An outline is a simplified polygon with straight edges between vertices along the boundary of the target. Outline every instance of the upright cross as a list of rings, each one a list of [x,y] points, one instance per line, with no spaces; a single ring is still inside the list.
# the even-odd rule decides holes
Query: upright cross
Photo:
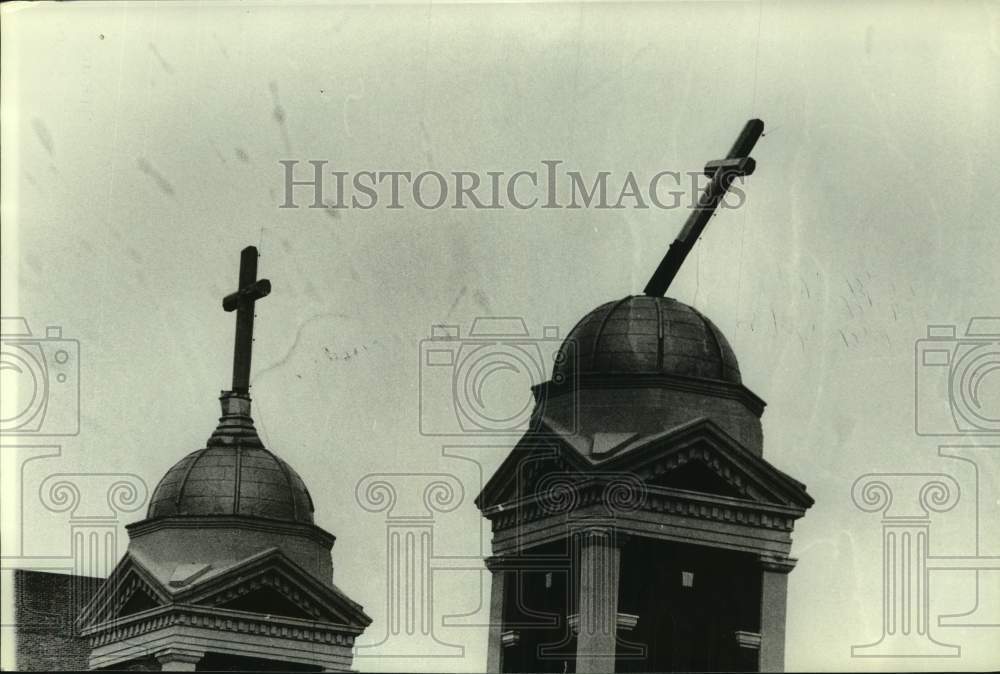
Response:
[[[764,129],[763,121],[751,118],[747,123],[726,158],[709,162],[705,167],[705,174],[713,179],[700,197],[698,205],[690,214],[684,227],[668,251],[644,289],[644,294],[650,296],[662,296],[666,291],[735,178],[753,174],[756,162],[749,155]]]
[[[258,252],[255,246],[248,246],[242,250],[241,255],[238,290],[223,298],[223,309],[228,312],[237,311],[234,352],[232,391],[238,394],[248,394],[253,336],[254,308],[255,301],[267,296],[271,290],[270,282],[266,279],[257,280],[257,270]]]

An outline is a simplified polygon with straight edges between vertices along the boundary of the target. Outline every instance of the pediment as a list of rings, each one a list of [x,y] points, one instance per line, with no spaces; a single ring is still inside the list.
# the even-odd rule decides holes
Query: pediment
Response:
[[[349,599],[334,586],[322,584],[311,575],[303,570],[279,550],[272,548],[214,574],[209,572],[196,582],[177,591],[172,598],[176,603],[236,610],[265,615],[282,616],[338,624],[364,626],[371,621],[359,605]]]
[[[278,588],[266,585],[253,587],[250,591],[239,593],[230,598],[224,598],[220,601],[209,604],[225,609],[272,616],[272,615],[311,620],[321,619],[328,616],[323,616],[322,611],[311,602],[296,603],[292,596]]]
[[[82,610],[76,622],[83,628],[96,625],[169,604],[171,600],[168,592],[148,569],[131,555],[126,554],[92,598]]]
[[[161,583],[153,572],[135,555],[127,553],[79,616],[78,623],[83,629],[95,627],[150,610],[175,606],[215,608],[230,611],[314,621],[362,628],[372,622],[361,607],[332,585],[323,584],[292,561],[277,548],[272,548],[218,569],[206,568],[194,574],[186,567],[180,575],[194,578],[191,582],[178,587],[169,582]]]
[[[588,467],[586,462],[565,442],[553,436],[535,436],[526,434],[499,466],[475,500],[477,507],[483,511],[500,504],[513,503],[533,496],[546,487],[544,481],[559,475],[578,476],[582,478]]]
[[[645,482],[652,486],[691,491],[703,494],[708,494],[733,498],[746,498],[745,490],[734,484],[721,475],[705,461],[695,460],[653,476]]]
[[[557,438],[533,438],[525,436],[501,465],[477,499],[477,504],[483,512],[492,508],[515,509],[520,501],[538,498],[568,498],[555,493],[553,484],[564,490],[596,481],[621,481],[650,490],[667,490],[722,497],[766,505],[786,506],[804,510],[814,503],[804,486],[744,447],[709,419],[698,419],[693,422],[658,434],[637,438],[621,446],[610,456],[596,460],[580,455],[573,443]]]
[[[806,509],[815,502],[808,494],[804,485],[781,471],[761,457],[750,451],[711,420],[703,418],[668,431],[644,439],[601,464],[602,468],[626,471],[635,475],[646,484],[654,485],[663,481],[673,488],[699,492],[698,486],[706,486],[711,494],[726,495],[725,490],[734,490],[742,499],[763,504],[771,504]],[[686,486],[682,484],[684,476],[697,480]],[[706,471],[716,477],[706,477]]]

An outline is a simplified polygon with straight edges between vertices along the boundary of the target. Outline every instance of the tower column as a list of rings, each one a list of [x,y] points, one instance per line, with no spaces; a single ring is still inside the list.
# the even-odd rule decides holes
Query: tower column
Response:
[[[501,564],[488,560],[487,564],[492,574],[490,602],[490,611],[488,641],[487,663],[486,672],[493,674],[497,674],[502,671],[503,655],[503,646],[501,637],[503,630],[503,614],[505,591],[509,573]]]
[[[587,528],[576,535],[576,566],[579,580],[578,609],[579,622],[576,661],[576,672],[580,674],[614,671],[616,650],[618,600],[621,557],[620,542],[615,540],[615,532],[609,528]]]
[[[789,558],[780,558],[762,557],[760,561],[762,574],[760,631],[761,639],[759,654],[759,672],[784,672],[785,636],[788,575],[795,565],[795,561]]]

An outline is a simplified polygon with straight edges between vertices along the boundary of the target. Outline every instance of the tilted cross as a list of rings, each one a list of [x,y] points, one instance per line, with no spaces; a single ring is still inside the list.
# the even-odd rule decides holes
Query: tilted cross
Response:
[[[685,225],[645,287],[644,294],[648,296],[663,296],[735,178],[752,174],[755,169],[755,161],[749,155],[764,129],[763,121],[753,118],[746,125],[725,160],[710,161],[705,167],[705,174],[713,179],[700,197],[698,204],[689,216]]]
[[[257,280],[257,270],[258,252],[255,246],[248,246],[241,251],[239,282],[237,291],[226,296],[223,300],[223,309],[228,312],[237,311],[234,352],[232,391],[238,394],[248,394],[253,336],[254,309],[255,301],[267,296],[271,290],[270,281],[266,279]]]

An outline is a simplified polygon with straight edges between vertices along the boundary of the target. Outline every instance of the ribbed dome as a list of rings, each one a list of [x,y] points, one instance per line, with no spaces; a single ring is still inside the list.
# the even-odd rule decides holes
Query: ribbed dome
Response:
[[[149,519],[168,516],[239,515],[313,524],[313,504],[307,488],[298,474],[285,462],[263,447],[249,414],[250,399],[228,394],[222,397],[223,414],[218,427],[209,440],[208,447],[188,454],[170,469],[160,481],[153,493],[147,515]]]
[[[313,523],[313,506],[308,490],[299,475],[285,462],[266,449],[237,447],[210,447],[190,453],[167,472],[154,491],[148,511],[148,518],[178,515],[241,515],[309,523]]]
[[[563,344],[553,372],[554,381],[565,380],[579,374],[608,374],[617,373],[670,374],[742,383],[735,354],[720,330],[709,320],[692,307],[668,297],[629,296],[623,299],[601,305],[582,318],[569,334]]]

